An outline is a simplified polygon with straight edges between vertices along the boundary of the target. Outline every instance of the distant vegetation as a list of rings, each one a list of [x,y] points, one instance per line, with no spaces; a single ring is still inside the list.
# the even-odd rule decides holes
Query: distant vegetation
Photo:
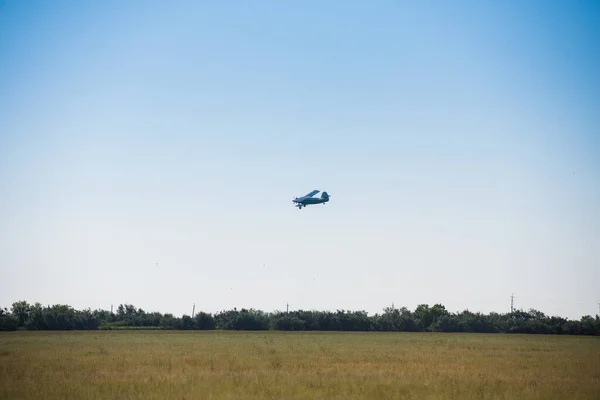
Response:
[[[187,330],[260,330],[305,331],[383,331],[509,333],[591,335],[600,335],[600,316],[585,316],[578,320],[571,320],[560,317],[546,315],[540,311],[532,309],[528,311],[518,310],[511,313],[476,313],[466,310],[459,313],[448,312],[442,304],[420,305],[412,312],[406,308],[385,308],[381,314],[369,315],[363,311],[296,311],[267,313],[259,310],[247,309],[223,311],[215,314],[199,312],[192,317],[188,315],[177,317],[170,313],[148,312],[128,304],[118,306],[115,313],[104,310],[77,310],[67,305],[56,305],[44,307],[40,303],[30,304],[26,301],[19,301],[12,304],[10,309],[0,307],[0,331],[29,330],[165,329]]]

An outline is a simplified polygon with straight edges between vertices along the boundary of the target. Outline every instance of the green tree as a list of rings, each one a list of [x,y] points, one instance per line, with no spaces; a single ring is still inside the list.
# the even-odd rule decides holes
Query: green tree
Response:
[[[427,304],[419,304],[415,310],[414,315],[419,322],[420,326],[425,330],[430,330],[433,323],[440,317],[449,315],[444,306],[440,304],[436,304],[430,308]]]
[[[42,330],[47,329],[44,319],[44,310],[42,306],[39,302],[37,302],[30,307],[29,318],[26,324],[26,328],[29,330]]]
[[[197,329],[204,330],[211,330],[215,329],[215,320],[212,314],[203,312],[198,312],[194,317]]]
[[[18,325],[18,321],[16,317],[9,312],[7,308],[0,308],[0,331],[13,331],[17,330]]]
[[[17,321],[18,327],[24,327],[28,321],[30,312],[31,306],[27,301],[18,301],[13,303],[11,309],[12,315],[16,317]]]

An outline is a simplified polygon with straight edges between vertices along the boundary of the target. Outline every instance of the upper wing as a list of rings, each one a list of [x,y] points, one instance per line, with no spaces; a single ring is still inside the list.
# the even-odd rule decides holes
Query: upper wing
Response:
[[[318,193],[319,193],[319,190],[314,190],[304,196],[302,197],[304,198],[308,198],[313,196]]]

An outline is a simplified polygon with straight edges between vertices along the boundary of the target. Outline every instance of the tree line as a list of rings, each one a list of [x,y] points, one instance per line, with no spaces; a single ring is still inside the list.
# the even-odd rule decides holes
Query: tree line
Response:
[[[488,314],[466,310],[456,313],[448,312],[442,304],[420,304],[412,311],[404,307],[398,308],[386,307],[381,314],[369,315],[364,311],[311,311],[303,310],[266,312],[254,309],[226,310],[214,314],[201,311],[192,316],[188,315],[177,317],[169,313],[149,312],[129,304],[120,304],[115,313],[105,310],[77,310],[68,305],[43,306],[39,303],[31,304],[26,301],[19,301],[12,304],[11,308],[0,307],[0,331],[31,330],[90,330],[143,329],[210,330],[257,330],[312,331],[451,332],[552,334],[587,335],[600,335],[600,316],[584,316],[578,321],[555,316],[549,316],[540,311],[532,309],[528,311],[518,310],[505,314],[492,312]]]

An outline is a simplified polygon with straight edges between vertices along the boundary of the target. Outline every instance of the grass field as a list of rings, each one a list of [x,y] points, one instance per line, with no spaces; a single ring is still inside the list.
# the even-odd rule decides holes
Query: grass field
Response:
[[[89,331],[85,332],[22,332],[0,333],[0,399],[122,399],[133,398],[156,399],[345,399],[360,398],[389,399],[408,398],[417,399],[440,398],[466,399],[483,398],[524,399],[600,399],[600,337],[527,335],[410,333],[285,333],[279,332]]]

